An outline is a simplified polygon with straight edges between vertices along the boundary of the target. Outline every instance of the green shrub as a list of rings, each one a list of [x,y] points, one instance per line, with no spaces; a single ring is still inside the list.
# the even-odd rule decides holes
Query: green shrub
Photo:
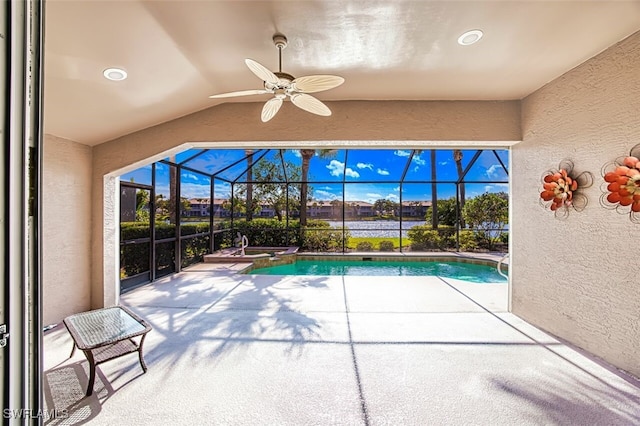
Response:
[[[394,244],[392,241],[388,241],[384,240],[386,241],[381,241],[379,244],[379,250],[385,252],[389,252],[394,251]]]
[[[502,231],[499,237],[499,242],[504,244],[508,244],[509,239],[509,235],[508,231]]]
[[[234,229],[216,235],[215,240],[222,247],[233,247],[238,232],[242,235],[246,235],[250,246],[276,247],[297,246],[306,251],[342,251],[343,245],[343,237],[342,228],[332,228],[328,222],[316,219],[308,220],[306,228],[302,231],[298,220],[280,221],[273,219],[257,218],[250,221],[238,220],[234,221]],[[216,224],[217,229],[231,228],[231,221],[224,221]],[[344,244],[348,242],[349,234],[347,230],[344,236]]]
[[[349,232],[345,231],[343,240],[343,233],[341,228],[330,228],[324,229],[306,230],[304,234],[302,246],[300,245],[301,249],[306,251],[325,252],[342,251],[344,246],[348,245]]]
[[[181,241],[181,267],[183,268],[203,261],[203,256],[209,253],[210,249],[209,245],[210,243],[210,237],[207,235],[203,236],[193,237]]]
[[[462,251],[476,251],[479,247],[478,242],[477,235],[474,231],[468,230],[461,230],[459,236],[459,245],[460,243],[459,249]]]
[[[357,244],[356,249],[357,251],[361,251],[368,252],[373,251],[373,246],[371,242],[366,241],[362,241]]]
[[[417,225],[408,230],[408,236],[411,241],[411,249],[415,251],[428,250],[433,250],[441,248],[444,242],[438,231],[433,229],[430,225]]]
[[[408,232],[408,236],[411,242],[410,246],[412,250],[416,251],[427,250],[438,250],[455,249],[456,245],[456,228],[452,226],[442,225],[435,229],[434,230],[430,224],[413,226]]]
[[[288,241],[296,237],[299,226],[297,222],[289,221],[289,229],[287,233],[287,222],[273,219],[256,218],[251,221],[239,220],[234,221],[234,230],[225,234],[224,247],[230,247],[234,246],[234,241],[237,237],[237,233],[248,236],[249,246],[270,247],[283,247],[289,245]],[[231,222],[221,224],[223,228],[231,228]]]
[[[150,238],[149,223],[147,222],[122,222],[121,225],[120,240],[124,241],[143,238]]]
[[[122,244],[120,252],[121,278],[125,278],[149,271],[150,251],[150,241],[135,243],[131,243],[132,240],[150,238],[149,222],[121,222],[121,243],[128,243]],[[156,244],[155,251],[156,257],[154,266],[160,275],[175,271],[175,237],[176,233],[175,224],[160,222],[155,224],[155,240],[172,239],[168,241]],[[185,267],[203,260],[203,255],[209,253],[209,235],[204,235],[181,240],[181,266]],[[182,236],[186,236],[209,232],[209,223],[205,222],[182,224],[180,230]]]

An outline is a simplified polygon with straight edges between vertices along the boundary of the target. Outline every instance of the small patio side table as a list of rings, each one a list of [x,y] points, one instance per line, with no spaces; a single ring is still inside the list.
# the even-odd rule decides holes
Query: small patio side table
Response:
[[[138,352],[139,359],[142,369],[146,374],[147,368],[143,359],[143,343],[147,333],[153,329],[145,321],[128,309],[122,306],[116,306],[81,313],[69,316],[63,320],[64,324],[74,341],[74,345],[70,357],[75,353],[76,347],[82,350],[89,362],[90,374],[86,397],[92,395],[95,379],[95,370],[97,365],[131,353]],[[140,337],[139,343],[133,338]]]

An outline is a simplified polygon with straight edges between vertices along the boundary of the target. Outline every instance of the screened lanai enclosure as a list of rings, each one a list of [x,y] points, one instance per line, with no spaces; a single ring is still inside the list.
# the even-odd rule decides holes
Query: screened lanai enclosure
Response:
[[[506,251],[508,239],[508,150],[497,150],[309,149],[296,150],[282,149],[192,149],[121,175],[120,264],[122,289],[153,280],[203,260],[203,255],[238,245],[238,235],[245,235],[250,246],[269,247],[299,247],[301,251],[344,253],[351,252]]]

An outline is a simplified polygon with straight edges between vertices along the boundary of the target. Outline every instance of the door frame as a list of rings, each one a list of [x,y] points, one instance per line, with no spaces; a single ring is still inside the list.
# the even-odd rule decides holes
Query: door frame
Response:
[[[0,320],[7,325],[9,336],[6,347],[0,349],[2,361],[0,367],[3,384],[0,396],[3,403],[2,416],[5,424],[42,424],[42,340],[41,219],[42,119],[42,85],[44,0],[3,1],[0,8],[2,59],[0,91],[4,94],[0,112],[2,119],[0,131],[4,141],[0,156],[3,166],[1,181],[4,192],[0,208],[2,266],[5,284],[0,300]]]

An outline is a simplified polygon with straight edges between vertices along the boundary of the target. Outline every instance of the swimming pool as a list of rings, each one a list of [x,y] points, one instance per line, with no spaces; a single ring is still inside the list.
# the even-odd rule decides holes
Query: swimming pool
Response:
[[[298,260],[294,263],[254,269],[248,273],[263,275],[348,275],[371,276],[440,276],[444,278],[453,278],[478,283],[507,283],[506,279],[498,274],[495,267],[471,263],[451,261],[386,261],[373,260],[369,261],[355,260]]]

